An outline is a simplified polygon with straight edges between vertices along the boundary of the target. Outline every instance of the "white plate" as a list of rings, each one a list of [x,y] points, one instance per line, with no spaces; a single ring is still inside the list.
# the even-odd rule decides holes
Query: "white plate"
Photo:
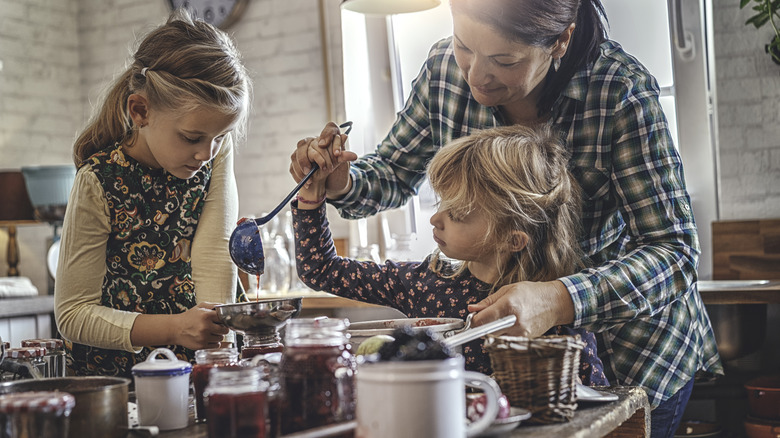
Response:
[[[478,437],[490,437],[504,434],[516,428],[522,421],[531,417],[531,412],[525,409],[513,407],[511,407],[509,416],[502,419],[497,419],[483,432]]]
[[[56,273],[57,269],[60,246],[60,239],[53,242],[48,251],[47,256],[47,267],[52,278],[56,278]]]
[[[595,403],[612,402],[618,400],[618,395],[601,391],[595,389],[578,383],[576,387],[577,402],[589,403],[591,402]]]

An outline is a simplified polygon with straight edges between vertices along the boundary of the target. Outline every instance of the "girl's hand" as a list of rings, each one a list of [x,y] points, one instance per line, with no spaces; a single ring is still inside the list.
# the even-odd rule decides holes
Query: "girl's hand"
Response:
[[[218,348],[223,340],[224,335],[228,334],[229,330],[227,327],[221,324],[214,308],[218,304],[203,302],[183,313],[175,315],[178,319],[174,325],[174,340],[173,344],[180,345],[193,350],[209,348]]]
[[[571,298],[564,284],[557,280],[548,282],[522,282],[506,285],[480,302],[468,306],[469,312],[479,312],[472,318],[472,325],[478,326],[511,314],[515,315],[517,319],[515,325],[501,334],[534,338],[542,335],[553,326],[572,323],[574,319],[574,306]]]

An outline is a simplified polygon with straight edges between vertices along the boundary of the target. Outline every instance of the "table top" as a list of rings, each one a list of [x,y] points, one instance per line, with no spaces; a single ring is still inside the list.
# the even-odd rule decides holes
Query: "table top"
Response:
[[[764,280],[760,281],[752,280],[711,280],[711,281],[698,281],[698,289],[704,303],[707,304],[757,304],[780,303],[780,280]]]
[[[618,395],[618,401],[596,404],[580,404],[573,418],[568,423],[534,426],[522,424],[517,428],[501,436],[514,438],[525,437],[553,436],[563,438],[586,438],[606,436],[636,415],[640,414],[640,427],[649,432],[649,406],[646,394],[643,390],[637,387],[612,387],[600,389]],[[177,438],[207,438],[207,424],[194,424],[191,418],[191,423],[187,428],[178,430],[161,432],[160,437]]]

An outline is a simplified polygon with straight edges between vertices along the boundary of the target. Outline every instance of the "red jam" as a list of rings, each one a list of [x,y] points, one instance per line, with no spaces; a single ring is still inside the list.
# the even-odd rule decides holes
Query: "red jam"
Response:
[[[193,385],[196,405],[196,422],[201,422],[206,421],[206,411],[204,401],[204,392],[209,382],[209,378],[211,369],[216,367],[231,366],[238,366],[238,353],[236,349],[228,348],[220,348],[218,349],[204,349],[196,351],[195,355],[196,359],[196,363],[193,367],[191,377]]]
[[[251,392],[247,393],[217,393],[208,395],[208,411],[207,415],[208,435],[211,438],[264,438],[271,435],[267,433],[267,398],[265,392]]]
[[[310,428],[352,420],[355,412],[354,383],[355,362],[350,352],[343,346],[287,346],[281,364],[283,394],[281,404],[281,434],[288,434]]]
[[[280,352],[284,352],[284,346],[280,343],[273,343],[269,344],[263,344],[244,346],[241,350],[241,359],[250,359],[257,355]]]

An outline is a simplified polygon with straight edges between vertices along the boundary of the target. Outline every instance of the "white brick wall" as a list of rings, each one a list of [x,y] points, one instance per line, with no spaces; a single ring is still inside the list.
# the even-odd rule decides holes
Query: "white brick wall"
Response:
[[[764,50],[764,45],[771,40],[772,31],[769,25],[757,30],[751,25],[746,27],[745,22],[753,14],[749,7],[740,10],[738,0],[713,0],[717,98],[720,159],[720,205],[721,219],[780,218],[780,65],[774,64]]]
[[[0,74],[0,168],[18,168],[24,165],[70,163],[72,141],[85,124],[101,94],[130,57],[136,38],[165,21],[169,12],[167,0],[0,0],[0,58],[4,66]],[[318,133],[328,118],[323,67],[318,0],[251,0],[242,18],[229,31],[234,37],[256,85],[248,141],[240,146],[236,167],[240,188],[241,214],[251,215],[272,209],[295,184],[288,172],[289,156],[298,138]],[[49,226],[26,226],[19,229],[22,274],[31,278],[41,292],[47,290],[47,276],[44,266],[47,237],[52,234]],[[324,0],[329,9],[331,48],[339,48],[338,0]],[[0,232],[0,275],[5,275],[7,234],[3,228]],[[338,237],[348,234],[346,225],[332,213],[335,223],[334,234]],[[332,77],[339,83],[341,74],[339,68]],[[336,98],[335,106],[343,108],[341,99]]]

